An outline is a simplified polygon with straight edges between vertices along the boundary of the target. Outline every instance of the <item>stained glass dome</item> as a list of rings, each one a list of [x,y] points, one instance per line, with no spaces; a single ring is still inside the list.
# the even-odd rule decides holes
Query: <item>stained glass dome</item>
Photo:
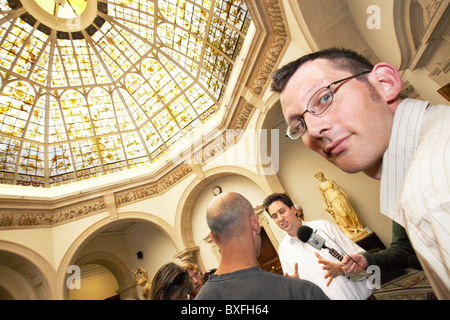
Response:
[[[221,108],[224,91],[252,20],[243,1],[220,0],[0,0],[0,183],[46,187],[56,186],[146,165],[156,161],[187,134],[213,118]]]

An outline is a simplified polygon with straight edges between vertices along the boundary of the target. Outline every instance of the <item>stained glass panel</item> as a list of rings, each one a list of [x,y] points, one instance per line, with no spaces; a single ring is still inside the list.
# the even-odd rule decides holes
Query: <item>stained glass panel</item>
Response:
[[[68,173],[69,172],[73,172],[72,158],[69,144],[61,144],[57,145],[49,145],[48,150],[50,169],[50,177],[52,177]]]
[[[68,139],[65,121],[64,121],[59,103],[53,95],[47,95],[39,98],[39,103],[45,103],[48,109],[49,118],[48,133],[49,143],[60,142],[65,141]]]
[[[35,105],[31,112],[25,136],[27,139],[43,143],[45,142],[45,130],[46,108],[46,103],[45,97],[37,100]]]
[[[28,116],[34,102],[34,90],[29,83],[22,81],[13,81],[8,83],[7,83],[0,97],[0,132],[6,134],[14,136],[21,136],[25,128],[25,125],[28,120]]]
[[[0,0],[0,10],[3,23],[0,27],[0,89],[0,183],[48,187],[60,185],[146,165],[157,160],[175,144],[182,144],[183,136],[213,118],[220,110],[222,95],[250,23],[250,18],[244,2],[236,0],[157,0],[97,0],[97,15],[90,25],[84,25],[78,30],[72,29],[78,25],[74,19],[93,9],[88,0],[59,1],[33,0],[51,16],[58,17],[58,22],[40,21],[18,1]],[[64,18],[72,31],[62,27]]]
[[[101,135],[118,132],[118,130],[114,108],[112,103],[110,94],[105,90],[101,88],[94,88],[89,94],[88,96],[89,112],[93,120],[93,124],[96,135]]]

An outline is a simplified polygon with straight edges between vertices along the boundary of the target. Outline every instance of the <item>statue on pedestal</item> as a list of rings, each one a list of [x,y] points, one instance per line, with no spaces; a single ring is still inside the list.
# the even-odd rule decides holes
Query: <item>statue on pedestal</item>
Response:
[[[317,172],[315,176],[320,182],[319,189],[326,206],[325,210],[332,216],[342,231],[352,240],[356,242],[368,236],[369,234],[357,217],[357,215],[349,201],[347,194],[343,191],[341,187],[332,180],[326,179],[322,172]]]

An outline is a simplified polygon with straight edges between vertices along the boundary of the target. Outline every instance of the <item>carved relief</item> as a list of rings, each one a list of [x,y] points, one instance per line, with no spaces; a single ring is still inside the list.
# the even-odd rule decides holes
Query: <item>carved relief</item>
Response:
[[[427,26],[438,9],[441,4],[442,0],[418,0],[419,4],[421,5],[423,9],[423,13],[424,25]]]
[[[231,122],[230,126],[229,127],[234,130],[242,129],[243,131],[246,127],[246,125],[254,109],[254,106],[246,101],[245,102],[238,110],[237,115]]]
[[[166,191],[181,180],[192,172],[192,168],[190,166],[183,164],[178,167],[167,175],[162,179],[156,182],[152,183],[129,190],[116,194],[115,199],[117,206],[122,206],[136,201],[145,199],[153,197]]]
[[[205,163],[214,157],[222,153],[227,150],[227,147],[232,146],[238,142],[255,108],[253,105],[244,100],[244,101],[237,110],[230,123],[229,129],[228,129],[219,136],[212,141],[203,146],[201,150],[200,150],[194,154],[194,159],[195,163],[200,164]]]
[[[0,227],[34,226],[49,226],[73,219],[86,216],[106,209],[106,205],[103,199],[98,199],[84,204],[63,209],[49,210],[45,213],[39,212],[11,212],[12,210],[8,213],[4,213],[0,214]]]
[[[287,34],[281,8],[278,0],[264,0],[264,6],[270,22],[270,29],[273,34],[269,40],[270,42],[267,49],[264,54],[262,62],[258,69],[258,70],[251,86],[252,91],[259,95],[262,91],[264,86],[265,86],[274,70],[277,60],[278,60],[287,41]]]

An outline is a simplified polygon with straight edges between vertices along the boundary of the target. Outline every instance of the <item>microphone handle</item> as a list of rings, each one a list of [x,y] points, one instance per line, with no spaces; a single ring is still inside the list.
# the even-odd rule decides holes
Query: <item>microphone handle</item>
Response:
[[[331,255],[340,261],[344,260],[343,259],[343,256],[337,252],[334,248],[331,248],[327,247],[328,250]]]

